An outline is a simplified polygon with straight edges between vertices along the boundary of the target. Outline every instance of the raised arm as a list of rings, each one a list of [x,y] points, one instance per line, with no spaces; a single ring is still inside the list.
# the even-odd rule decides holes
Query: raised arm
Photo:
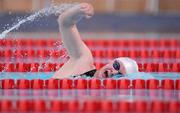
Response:
[[[94,68],[93,63],[93,58],[91,53],[89,49],[82,40],[76,25],[79,20],[83,18],[88,18],[92,17],[94,13],[93,8],[92,6],[86,3],[82,3],[82,4],[77,5],[64,12],[61,16],[60,14],[58,21],[62,38],[62,39],[64,46],[67,50],[69,57],[70,55],[70,60],[58,71],[57,71],[53,77],[54,78],[62,78],[67,77],[71,75],[81,74]]]

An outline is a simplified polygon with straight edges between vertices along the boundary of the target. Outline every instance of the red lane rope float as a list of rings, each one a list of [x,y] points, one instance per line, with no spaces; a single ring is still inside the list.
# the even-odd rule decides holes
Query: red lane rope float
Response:
[[[180,90],[180,79],[177,79],[176,82],[176,89],[179,90]]]
[[[113,104],[114,103],[110,100],[103,100],[100,102],[100,106],[101,112],[106,112],[104,113],[113,112],[114,111]]]
[[[64,101],[60,100],[51,100],[50,103],[50,111],[56,112],[60,112],[65,110],[65,105]]]
[[[89,80],[89,88],[92,89],[101,89],[101,80],[99,79],[93,78]]]
[[[176,58],[180,58],[180,50],[176,50]]]
[[[60,79],[59,84],[60,82],[60,89],[72,89],[73,87],[73,80],[71,79]]]
[[[180,89],[180,85],[179,79],[175,80],[167,79],[160,80],[154,79],[142,80],[144,79],[135,79],[131,80],[127,79],[120,79],[118,80],[110,78],[102,80],[95,78],[91,78],[93,79],[74,79],[76,80],[70,79],[59,79],[61,80],[53,79],[44,80],[38,79],[31,80],[23,79],[14,80],[12,79],[6,79],[0,80],[0,88],[3,89],[45,89],[43,88],[50,89],[114,89],[123,89],[125,90],[130,89],[128,90],[135,89],[139,89],[156,90],[160,89],[167,90],[178,90]]]
[[[161,59],[168,60],[179,59],[180,53],[179,51],[172,51],[168,50],[167,53],[165,50],[165,53],[160,51],[160,52],[156,50],[157,51],[153,51],[151,55],[147,52],[151,52],[149,51],[144,51],[143,49],[138,51],[136,50],[117,50],[114,48],[110,48],[112,49],[104,50],[92,50],[92,53],[94,57],[101,58],[109,58],[124,57],[139,58],[144,60],[145,59]],[[40,50],[27,49],[23,50],[17,50],[15,51],[10,49],[0,50],[0,55],[2,58],[11,59],[22,60],[20,59],[27,58],[31,59],[34,58],[44,58],[51,57],[57,59],[62,56],[66,54],[66,51],[64,50],[53,50],[53,47],[51,51],[47,48],[48,49]]]
[[[139,113],[143,113],[148,112],[148,103],[146,101],[142,100],[136,100],[136,101],[132,103],[132,111]]]
[[[9,72],[13,72],[17,71],[16,66],[15,64],[11,63],[7,63],[6,62],[4,71]]]
[[[13,104],[12,100],[8,99],[4,99],[0,101],[0,111],[5,112],[9,112],[13,111]]]
[[[124,99],[120,100],[106,99],[97,99],[99,100],[91,99],[72,99],[68,100],[50,99],[20,99],[16,100],[6,99],[2,99],[0,102],[0,112],[9,112],[13,111],[20,112],[47,112],[45,111],[52,112],[106,112],[104,113],[113,112],[120,112],[125,113],[129,112],[142,113],[146,112],[159,113],[165,112],[168,113],[179,113],[180,110],[178,109],[180,104],[179,100],[149,100],[137,99],[129,101],[129,100]]]
[[[146,72],[153,72],[153,64],[149,63],[146,65],[145,71],[146,69]]]
[[[180,63],[174,63],[170,65],[171,69],[169,70],[172,72],[180,72]]]
[[[159,80],[153,79],[149,79],[149,81],[148,79],[146,83],[147,89],[158,89],[159,87]]]
[[[180,42],[179,41],[178,39],[159,39],[161,40],[157,39],[140,39],[142,40],[136,39],[127,40],[125,39],[119,39],[121,40],[113,39],[109,40],[103,39],[97,41],[95,40],[89,39],[84,41],[89,45],[94,44],[98,44],[102,46],[106,46],[109,45],[113,46],[115,45],[119,45],[123,46],[124,45],[132,47],[140,46],[147,47],[151,46],[152,47],[178,47]],[[30,45],[42,46],[51,45],[56,42],[60,40],[56,39],[29,39],[25,38],[27,39],[18,39],[14,40],[10,39],[2,39],[0,40],[0,44],[3,46],[10,46],[12,47],[14,45],[25,45],[29,43],[30,41]]]
[[[88,81],[85,79],[78,79],[74,80],[74,88],[79,89],[87,89],[88,87]]]
[[[43,72],[51,72],[55,71],[56,67],[56,64],[54,63],[44,63],[43,66],[44,64],[43,68]]]
[[[34,57],[35,57],[35,54],[36,56],[35,50],[31,49],[28,49],[27,52],[27,56],[30,60],[31,59]]]
[[[31,110],[32,108],[32,104],[30,103],[33,103],[29,100],[27,100],[23,99],[25,100],[20,99],[22,100],[18,100],[15,102],[16,104],[17,111],[22,112],[27,112]]]
[[[132,85],[133,89],[145,89],[145,80],[141,79],[134,79],[136,80],[132,80]]]
[[[41,50],[43,49],[37,51],[37,56],[42,57],[40,58],[45,58],[49,56],[50,56],[50,51],[46,50]]]
[[[59,80],[55,79],[48,79],[50,80],[45,80],[45,87],[48,89],[58,89],[59,87]]]
[[[131,103],[127,101],[118,101],[117,104],[117,111],[119,112],[126,113],[131,112]]]
[[[16,64],[18,72],[30,72],[30,70],[31,64],[25,63],[18,63]]]
[[[31,80],[31,88],[34,89],[43,89],[44,87],[44,80],[38,79],[33,79],[35,80]]]
[[[55,63],[40,63],[34,62],[32,63],[0,63],[0,71],[3,72],[1,71],[8,72],[53,72],[57,70],[61,67],[62,67],[63,64]],[[143,63],[138,63],[140,73],[141,72],[143,71],[148,72],[180,72],[180,64],[178,63],[172,63],[174,64],[170,63],[147,63],[141,64]],[[96,64],[97,68],[99,68],[105,65],[105,63],[95,63],[95,66]]]
[[[152,101],[150,106],[151,106],[150,110],[151,108],[151,112],[156,113],[161,113],[167,111],[167,108],[165,106],[166,103],[164,101],[160,100],[156,100]]]
[[[47,41],[43,39],[37,39],[36,42],[38,46],[42,46],[42,47],[47,45]]]
[[[85,100],[83,103],[83,112],[97,112],[100,107],[100,102],[96,100]]]
[[[176,113],[180,112],[179,108],[180,102],[178,101],[173,101],[175,100],[168,102],[167,104],[168,110],[167,111],[171,113]]]
[[[6,80],[1,80],[0,82],[1,84],[0,85],[2,89],[11,89],[15,88],[15,81],[12,79],[4,79]]]
[[[39,68],[40,64],[38,63],[31,63],[30,67],[31,65],[30,70],[32,72],[38,72],[39,70]]]
[[[17,79],[16,88],[19,89],[29,89],[30,87],[30,81],[25,79],[19,79],[18,81]]]
[[[50,55],[54,58],[58,58],[65,53],[61,52],[63,51],[53,50],[55,51],[51,51]]]
[[[14,53],[16,58],[22,58],[26,57],[28,53],[27,52],[26,50],[16,50],[15,53]]]
[[[144,67],[142,63],[137,63],[138,67],[140,72],[143,72],[144,71]]]
[[[169,79],[165,79],[161,81],[161,85],[162,89],[170,89],[168,90],[174,89],[175,84],[174,81],[174,80]]]
[[[37,100],[33,100],[32,103],[32,107],[33,111],[38,112],[44,112],[48,109],[47,108],[45,100],[39,99]]]
[[[80,111],[80,104],[78,100],[72,100],[68,102],[68,101],[65,102],[67,106],[67,111],[70,112],[74,112],[72,113]]]
[[[131,81],[128,79],[119,79],[117,82],[118,89],[130,89],[130,85]]]
[[[17,47],[22,47],[27,45],[27,40],[19,39],[15,41],[15,45],[19,46]]]
[[[114,79],[110,78],[106,79],[103,80],[103,84],[105,89],[116,89],[117,87],[117,83],[115,82],[118,82]]]
[[[9,49],[5,49],[7,50],[2,51],[2,57],[4,57],[9,58],[13,56],[13,51]]]

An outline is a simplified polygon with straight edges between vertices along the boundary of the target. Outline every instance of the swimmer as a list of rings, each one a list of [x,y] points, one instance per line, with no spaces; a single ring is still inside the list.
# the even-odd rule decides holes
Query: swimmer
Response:
[[[129,58],[123,58],[125,57],[120,58],[116,58],[108,63],[107,65],[103,66],[100,70],[96,70],[95,65],[94,67],[94,62],[92,54],[90,50],[82,40],[79,32],[76,25],[82,18],[90,19],[94,14],[94,11],[93,6],[87,3],[81,3],[69,9],[63,13],[59,16],[58,20],[60,31],[62,37],[62,41],[64,45],[64,46],[67,50],[68,54],[70,58],[54,75],[53,78],[58,79],[66,78],[71,77],[79,77],[83,76],[104,78],[111,77],[116,74],[120,74],[123,76],[127,74],[138,72],[138,68],[137,63],[133,60]]]

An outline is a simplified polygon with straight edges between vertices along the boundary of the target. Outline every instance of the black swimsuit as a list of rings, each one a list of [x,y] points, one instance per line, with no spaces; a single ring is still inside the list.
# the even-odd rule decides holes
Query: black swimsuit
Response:
[[[97,71],[97,69],[93,69],[95,70],[91,70],[80,75],[75,75],[70,77],[77,78],[90,78],[94,77],[94,76]],[[115,78],[120,78],[125,76],[120,73],[118,73],[113,75],[110,77]]]
[[[86,77],[84,78],[91,77],[89,78],[93,77],[97,70],[95,69],[90,71],[89,71],[77,76],[73,76],[71,77],[75,78]]]

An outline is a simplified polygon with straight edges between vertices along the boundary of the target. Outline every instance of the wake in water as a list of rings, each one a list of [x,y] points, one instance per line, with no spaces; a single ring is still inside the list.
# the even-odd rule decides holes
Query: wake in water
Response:
[[[1,39],[5,38],[7,34],[15,29],[18,29],[20,26],[21,25],[25,23],[26,22],[30,21],[34,21],[36,18],[44,16],[48,16],[52,14],[56,15],[60,15],[62,13],[66,10],[78,4],[76,3],[72,4],[63,4],[56,6],[53,5],[49,7],[43,9],[26,18],[21,20],[16,24],[12,27],[4,31],[0,34],[0,39]]]

